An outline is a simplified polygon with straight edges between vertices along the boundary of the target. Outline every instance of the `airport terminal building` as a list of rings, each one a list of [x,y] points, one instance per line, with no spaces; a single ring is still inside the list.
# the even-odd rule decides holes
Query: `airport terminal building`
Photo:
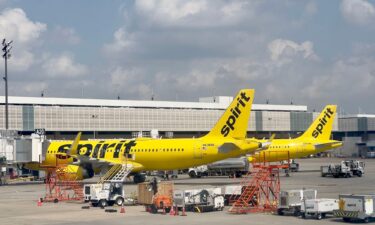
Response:
[[[162,138],[181,137],[199,137],[208,132],[215,124],[218,119],[231,102],[234,97],[221,96],[200,98],[198,102],[156,101],[126,100],[114,100],[70,98],[23,97],[9,96],[9,130],[14,130],[20,135],[29,135],[36,130],[43,130],[49,139],[73,139],[78,131],[83,131],[83,139],[96,138],[135,138],[142,132],[144,137],[150,135],[150,131],[157,131]],[[275,133],[277,138],[285,138],[297,136],[307,128],[320,112],[309,112],[305,105],[287,105],[253,104],[248,129],[248,136],[262,138]],[[333,135],[335,139],[347,141],[351,147],[343,150],[340,154],[358,154],[360,147],[362,152],[375,150],[372,144],[375,139],[375,116],[367,115],[359,115],[352,117],[335,118]],[[0,97],[0,129],[5,129],[5,97]]]

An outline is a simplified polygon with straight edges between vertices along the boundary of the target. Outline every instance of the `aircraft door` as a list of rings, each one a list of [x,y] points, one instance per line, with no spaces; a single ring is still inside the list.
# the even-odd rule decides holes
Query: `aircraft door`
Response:
[[[203,154],[202,152],[203,148],[202,143],[200,142],[195,142],[194,147],[194,158],[197,159],[201,159]]]

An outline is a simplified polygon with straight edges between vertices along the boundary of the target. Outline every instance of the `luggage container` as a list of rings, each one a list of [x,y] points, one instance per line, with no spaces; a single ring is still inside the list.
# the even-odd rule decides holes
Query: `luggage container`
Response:
[[[299,216],[301,211],[301,207],[302,201],[304,198],[306,200],[311,199],[315,199],[317,194],[317,191],[312,189],[308,189],[304,190],[302,189],[300,190],[295,190],[281,191],[280,194],[280,199],[278,209],[278,213],[279,215],[283,215],[286,213],[291,213],[295,216]]]
[[[320,199],[311,199],[303,200],[303,201],[301,205],[301,214],[302,218],[312,217],[315,218],[319,220],[326,217],[329,214],[333,214],[333,210],[339,210],[338,199],[332,199],[322,198]]]
[[[179,190],[174,191],[174,196],[173,200],[177,207],[185,207],[186,211],[204,212],[220,210],[223,210],[224,206],[224,197],[221,193],[221,188],[207,188],[205,189]]]
[[[353,220],[360,220],[366,223],[375,217],[375,194],[371,195],[339,195],[339,209],[334,211],[334,215],[338,217],[342,217],[345,222],[349,222]]]

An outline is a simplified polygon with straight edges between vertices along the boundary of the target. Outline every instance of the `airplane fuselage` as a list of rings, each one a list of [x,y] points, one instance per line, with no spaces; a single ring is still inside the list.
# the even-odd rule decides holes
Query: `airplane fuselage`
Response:
[[[298,139],[281,139],[273,140],[271,144],[268,147],[268,148],[260,152],[258,152],[249,157],[249,162],[274,162],[305,157],[326,151],[330,149],[336,148],[341,146],[343,144],[336,142],[338,141],[332,140],[318,141],[314,139],[305,139],[301,140],[297,138]]]
[[[237,140],[229,138],[205,138],[183,139],[145,139],[144,138],[129,140],[101,140],[80,141],[78,147],[78,154],[90,158],[115,164],[126,163],[132,163],[134,166],[133,172],[149,170],[167,170],[182,169],[201,165],[224,159],[230,157],[236,157],[250,153],[258,147],[260,143],[253,141],[241,140]],[[63,156],[71,146],[71,141],[56,141],[51,143],[47,151],[46,163],[55,163],[56,157],[60,158],[59,154]],[[220,148],[226,141],[237,144],[231,148],[224,150]],[[69,163],[73,162],[73,158],[62,159]]]

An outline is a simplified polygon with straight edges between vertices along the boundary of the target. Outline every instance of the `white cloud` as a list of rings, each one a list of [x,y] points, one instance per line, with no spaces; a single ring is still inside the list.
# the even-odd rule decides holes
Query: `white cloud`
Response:
[[[142,98],[149,98],[152,94],[152,88],[143,81],[147,80],[148,79],[144,76],[144,72],[139,69],[135,68],[129,69],[125,69],[121,67],[116,67],[111,73],[111,79],[112,87],[115,87],[116,91],[124,90],[125,93],[128,94],[134,95]]]
[[[74,58],[71,56],[67,54],[62,54],[62,55],[48,59],[42,66],[42,67],[45,71],[47,75],[47,76],[54,77],[74,77],[84,75],[88,73],[88,68],[84,65],[74,62]]]
[[[118,53],[129,47],[133,45],[134,43],[132,40],[133,35],[130,34],[126,32],[124,28],[120,28],[114,32],[114,39],[112,43],[106,44],[104,46],[104,51],[111,54],[114,53]]]
[[[73,28],[59,26],[55,27],[55,28],[53,32],[54,38],[60,42],[63,42],[71,44],[76,44],[80,43],[81,39]]]
[[[176,0],[172,1],[168,0],[137,0],[135,5],[137,10],[143,14],[147,14],[151,16],[160,22],[163,20],[166,20],[170,22],[188,17],[189,16],[197,14],[205,10],[207,6],[206,1],[202,0],[194,0],[190,1],[182,0]]]
[[[174,26],[192,27],[196,28],[226,26],[236,24],[243,21],[244,18],[250,18],[254,16],[255,6],[259,5],[258,1],[235,0],[231,1],[221,0],[212,1],[202,0],[175,0],[171,1],[167,0],[136,0],[135,5],[136,13],[143,18],[142,23],[161,26],[163,27]]]
[[[341,12],[345,19],[349,22],[355,24],[362,25],[369,24],[375,22],[375,9],[373,5],[367,1],[365,0],[343,0],[340,7]]]
[[[20,50],[22,51],[17,51],[18,54],[12,54],[12,55],[8,62],[9,64],[9,69],[13,71],[21,72],[25,71],[30,68],[31,64],[32,66],[34,62],[34,56],[31,52],[24,50],[26,51],[24,51]]]
[[[9,61],[10,70],[20,72],[28,70],[35,62],[34,55],[32,50],[33,46],[38,45],[38,39],[41,35],[47,28],[46,24],[31,21],[23,10],[19,8],[15,8],[13,9],[7,9],[2,11],[0,15],[0,32],[8,41],[13,40],[11,54],[12,56]]]
[[[316,14],[318,10],[316,3],[316,2],[311,1],[307,3],[305,7],[305,10],[307,14],[312,15]]]
[[[28,43],[32,41],[36,41],[36,40],[41,34],[41,33],[47,29],[47,25],[42,23],[32,21],[27,18],[26,14],[22,9],[18,8],[12,9],[7,9],[2,12],[0,16],[0,33],[4,35],[7,39],[12,40],[16,43]]]
[[[355,99],[359,100],[363,98],[368,100],[368,96],[374,96],[375,92],[373,87],[375,86],[375,63],[374,58],[364,57],[353,57],[346,59],[337,60],[330,70],[321,76],[316,76],[310,86],[306,88],[306,92],[309,98],[322,100],[328,96],[333,96],[338,99],[344,99],[347,101],[355,102]]]
[[[293,59],[297,57],[309,60],[317,60],[318,58],[313,49],[313,43],[309,41],[306,41],[300,44],[297,43],[290,40],[280,39],[276,39],[269,43],[268,48],[269,51],[271,55],[270,56],[273,61],[277,61],[281,63],[288,63],[292,61]]]

